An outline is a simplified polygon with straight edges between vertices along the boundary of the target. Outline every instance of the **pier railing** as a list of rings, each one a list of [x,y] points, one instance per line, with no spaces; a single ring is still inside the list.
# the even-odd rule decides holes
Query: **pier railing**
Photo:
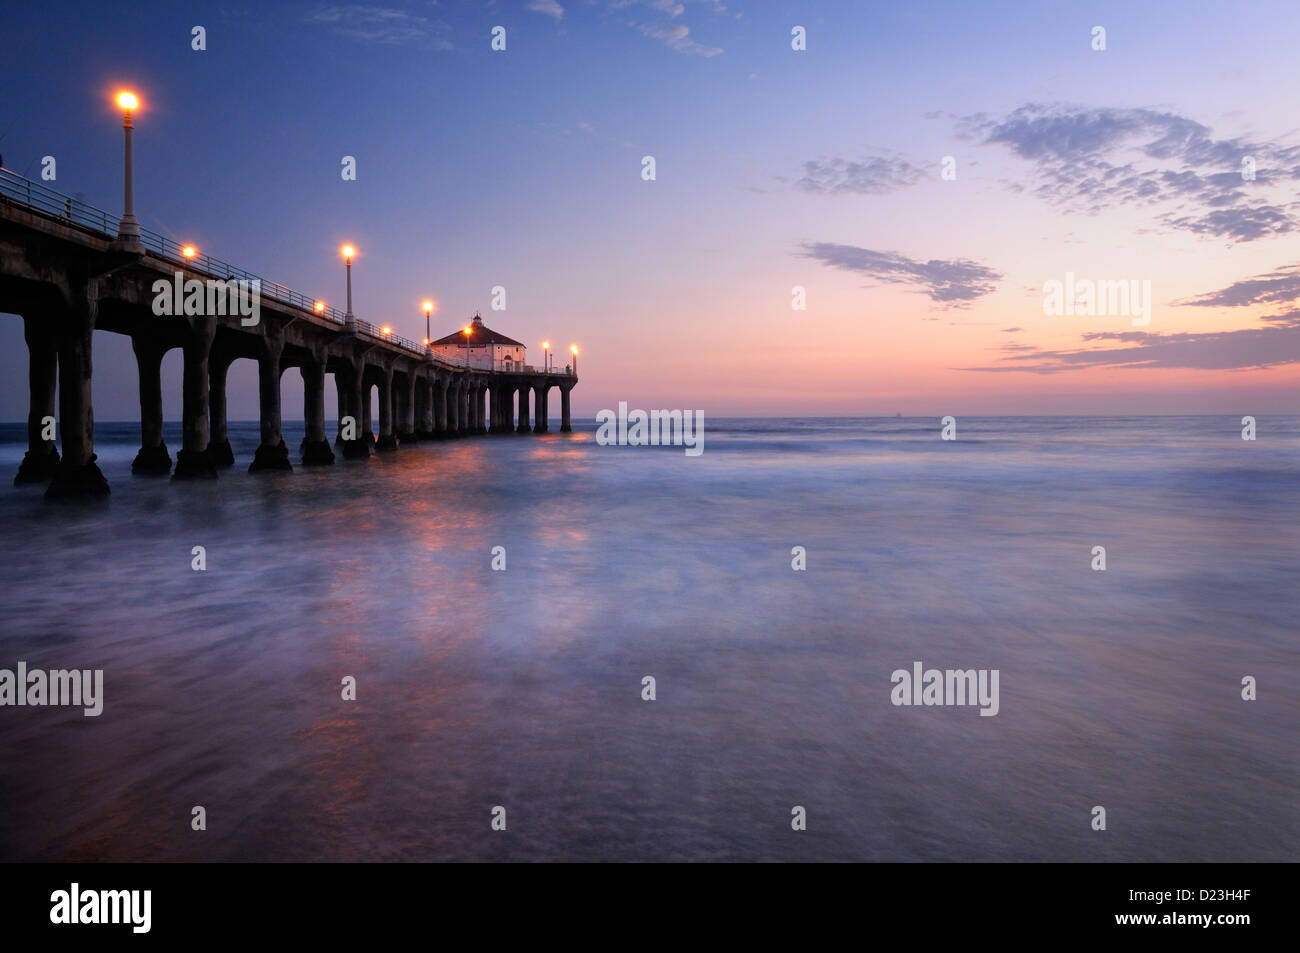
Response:
[[[190,257],[183,252],[188,246],[152,230],[141,226],[141,243],[156,256],[196,272],[223,280],[256,281],[260,283],[261,294],[280,302],[303,310],[342,326],[347,324],[345,313],[333,307],[316,307],[319,300],[245,270],[225,261],[197,251]],[[121,223],[118,216],[0,167],[0,200],[28,207],[110,239],[116,238]],[[368,322],[353,319],[357,335],[395,347],[422,358],[428,356],[425,346]],[[451,369],[462,369],[460,365],[435,357],[435,362]]]

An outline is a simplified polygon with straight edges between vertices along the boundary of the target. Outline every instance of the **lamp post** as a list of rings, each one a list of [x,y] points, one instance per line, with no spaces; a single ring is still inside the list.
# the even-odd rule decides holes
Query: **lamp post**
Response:
[[[350,327],[355,325],[355,320],[352,309],[351,263],[356,250],[351,246],[346,244],[341,250],[346,262],[347,286],[347,306],[345,318],[346,325]]]
[[[119,225],[119,232],[116,243],[117,247],[132,251],[143,251],[140,229],[134,214],[132,133],[133,127],[132,111],[138,107],[138,98],[130,91],[122,91],[117,98],[117,103],[124,111],[124,209]]]
[[[577,376],[577,363],[578,349],[576,345],[571,345],[572,363],[572,370],[573,376]]]
[[[426,319],[426,333],[425,344],[427,353],[431,353],[431,313],[435,304],[430,300],[425,300],[422,305]]]
[[[542,344],[544,351],[544,372],[549,374],[549,341],[544,341]]]
[[[466,337],[466,361],[465,365],[467,370],[470,368],[470,337],[472,334],[472,327],[468,326],[462,330]]]

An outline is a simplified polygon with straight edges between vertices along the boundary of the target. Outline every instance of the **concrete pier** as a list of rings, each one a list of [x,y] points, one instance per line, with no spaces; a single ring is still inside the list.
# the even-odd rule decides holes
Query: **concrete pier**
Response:
[[[448,379],[443,375],[438,375],[433,382],[434,424],[434,434],[436,439],[445,439],[448,435],[448,418],[447,407]]]
[[[570,416],[570,392],[572,389],[572,385],[560,384],[561,402],[561,433],[567,433],[572,432]]]
[[[324,415],[324,383],[325,371],[324,360],[317,356],[313,356],[303,361],[300,370],[304,384],[304,421],[305,435],[301,445],[301,456],[303,465],[328,465],[334,463],[335,458],[326,435]]]
[[[398,443],[394,429],[393,367],[389,363],[383,369],[379,382],[378,394],[379,406],[379,420],[380,432],[377,447],[379,451],[389,451],[398,449]]]
[[[92,337],[98,302],[93,297],[76,301],[54,321],[58,368],[59,430],[61,434],[63,450],[46,492],[47,499],[108,496],[110,490],[106,480],[95,462],[92,387]]]
[[[217,468],[231,466],[236,461],[228,439],[227,423],[226,382],[228,369],[235,358],[235,354],[225,353],[218,353],[215,348],[210,358],[209,375],[209,452],[213,463]]]
[[[548,395],[549,387],[543,384],[536,384],[533,388],[535,396],[536,418],[533,433],[542,434],[548,432]]]
[[[15,485],[44,482],[52,478],[60,459],[55,439],[46,439],[57,433],[57,424],[55,402],[57,376],[57,349],[54,337],[48,326],[35,317],[24,317],[24,335],[29,351],[29,410],[27,424],[28,447],[15,478]]]
[[[259,443],[248,470],[293,472],[282,430],[282,383],[285,370],[297,366],[303,382],[305,437],[299,449],[304,465],[329,465],[336,460],[324,422],[325,375],[334,374],[339,414],[336,447],[345,459],[367,458],[378,448],[387,453],[420,439],[442,440],[486,433],[546,433],[549,389],[560,387],[563,431],[570,430],[568,396],[578,378],[568,373],[548,373],[517,364],[496,369],[465,366],[359,320],[311,307],[312,299],[266,281],[261,285],[258,320],[246,322],[237,309],[216,308],[213,314],[156,313],[154,283],[171,283],[179,271],[185,279],[227,281],[230,275],[205,273],[202,259],[182,259],[174,248],[163,253],[156,239],[122,244],[113,229],[102,231],[29,204],[7,191],[0,195],[0,312],[22,315],[29,373],[26,451],[14,483],[48,483],[47,498],[106,496],[110,491],[95,457],[92,349],[95,330],[130,336],[137,367],[141,439],[131,470],[138,475],[172,474],[175,479],[212,478],[236,461],[228,435],[229,370],[234,360],[251,359],[258,365]],[[183,361],[181,443],[174,458],[165,441],[161,370],[165,354],[178,349]],[[379,439],[370,432],[372,388],[378,393]]]
[[[172,461],[163,438],[163,412],[161,386],[161,362],[165,352],[164,346],[152,335],[136,334],[131,337],[137,363],[141,420],[141,447],[132,464],[133,473],[149,475],[168,475],[171,471]]]
[[[215,465],[209,452],[209,370],[210,352],[215,329],[215,319],[211,317],[196,316],[183,319],[190,325],[190,333],[183,346],[184,364],[182,388],[182,448],[178,452],[172,479],[215,478],[217,474]]]
[[[532,429],[530,425],[530,396],[531,386],[526,384],[517,387],[518,403],[518,418],[517,433],[530,433]]]
[[[257,357],[258,367],[260,442],[248,472],[269,470],[292,471],[288,449],[282,437],[281,396],[281,356],[284,342],[269,337],[264,343]]]

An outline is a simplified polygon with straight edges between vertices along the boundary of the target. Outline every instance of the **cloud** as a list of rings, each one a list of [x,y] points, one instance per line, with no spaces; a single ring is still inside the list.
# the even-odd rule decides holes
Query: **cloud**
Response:
[[[1022,332],[1025,330],[1020,327],[1010,327],[1001,329],[1001,333],[1011,333]]]
[[[563,19],[565,12],[564,8],[555,0],[530,0],[527,6],[527,9],[550,16],[557,20]]]
[[[690,27],[679,20],[686,12],[689,4],[706,7],[714,16],[724,14],[728,8],[719,0],[606,0],[609,11],[630,11],[634,17],[623,21],[648,37],[659,40],[678,52],[705,57],[712,57],[725,52],[721,47],[704,45],[692,38]],[[644,13],[650,11],[667,19],[660,19],[655,22],[646,22],[636,11]]]
[[[1084,335],[1084,340],[1111,340],[1120,342],[1126,346],[1069,350],[1037,350],[1012,353],[1002,359],[1003,363],[992,366],[962,368],[966,370],[992,372],[1024,372],[1048,374],[1091,367],[1167,368],[1217,370],[1254,369],[1300,363],[1300,314],[1293,320],[1280,326],[1200,333],[1097,332]]]
[[[813,160],[804,163],[804,175],[795,184],[805,191],[829,194],[855,193],[860,194],[883,194],[913,185],[926,174],[923,169],[900,157],[877,155],[855,160],[837,158]]]
[[[679,52],[707,57],[711,57],[725,52],[722,48],[705,46],[690,38],[690,28],[680,23],[660,25],[641,24],[639,28],[644,35],[662,40],[670,47]]]
[[[1176,305],[1200,307],[1238,307],[1260,304],[1300,304],[1300,263],[1280,267],[1268,273],[1237,281],[1222,289],[1175,302]]]
[[[338,34],[370,42],[393,45],[431,40],[439,49],[450,49],[452,44],[436,35],[446,29],[446,25],[397,9],[353,4],[317,7],[307,18],[307,22],[328,25]]]
[[[959,120],[960,136],[986,145],[1003,147],[1034,165],[1033,193],[1057,208],[1094,215],[1120,205],[1151,207],[1156,222],[1165,228],[1245,242],[1300,230],[1299,206],[1285,186],[1300,179],[1300,147],[1242,138],[1215,139],[1209,127],[1176,113],[1140,108],[1094,108],[1027,104],[998,120],[979,113]],[[1253,163],[1254,180],[1242,178],[1243,160]],[[1019,183],[1007,183],[1014,191],[1023,188]]]
[[[1169,368],[1213,370],[1238,370],[1263,368],[1300,363],[1300,262],[1276,268],[1270,272],[1237,281],[1221,289],[1173,303],[1179,306],[1208,307],[1268,306],[1285,310],[1261,317],[1262,327],[1213,332],[1096,331],[1081,334],[1082,343],[1104,342],[1113,346],[1052,350],[1002,345],[995,349],[1005,354],[997,365],[962,368],[975,371],[1049,374],[1092,367]]]
[[[992,292],[1003,277],[1002,273],[966,259],[917,261],[895,253],[872,250],[849,245],[830,243],[803,243],[801,255],[820,261],[826,265],[867,275],[883,282],[920,286],[932,300],[957,307]]]

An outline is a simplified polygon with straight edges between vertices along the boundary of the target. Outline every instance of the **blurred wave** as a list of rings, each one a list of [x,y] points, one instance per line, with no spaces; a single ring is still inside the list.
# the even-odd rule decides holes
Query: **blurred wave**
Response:
[[[1232,417],[958,418],[958,441],[940,441],[938,418],[706,419],[706,449],[597,447],[589,422],[576,433],[421,444],[369,460],[283,474],[246,474],[258,436],[254,423],[230,427],[238,464],[214,482],[177,483],[129,474],[139,437],[135,424],[97,424],[97,453],[114,492],[102,505],[45,505],[39,486],[0,489],[0,567],[7,582],[0,666],[104,668],[106,705],[99,719],[58,708],[0,708],[0,858],[248,860],[1292,860],[1300,848],[1296,618],[1300,618],[1300,417],[1259,417],[1259,440],[1244,443]],[[890,673],[917,660],[938,668],[999,668],[1001,713],[981,719],[974,709],[892,707]],[[22,425],[0,425],[0,470],[15,473],[25,440]],[[490,831],[490,808],[507,806],[508,834]],[[208,834],[190,832],[190,808],[206,806]],[[1089,811],[1106,805],[1111,829],[1093,833]],[[791,806],[807,807],[808,831],[790,831]],[[1259,701],[1240,700],[1240,678],[1258,678]],[[1107,547],[1107,572],[1089,569],[1094,545]],[[791,547],[806,547],[808,571],[791,571]],[[339,699],[345,674],[358,680],[357,702]],[[657,701],[640,700],[642,676],[657,678]],[[491,572],[492,547],[506,547],[507,571]],[[208,570],[191,570],[191,547],[202,545]],[[302,428],[284,434],[295,461]]]

